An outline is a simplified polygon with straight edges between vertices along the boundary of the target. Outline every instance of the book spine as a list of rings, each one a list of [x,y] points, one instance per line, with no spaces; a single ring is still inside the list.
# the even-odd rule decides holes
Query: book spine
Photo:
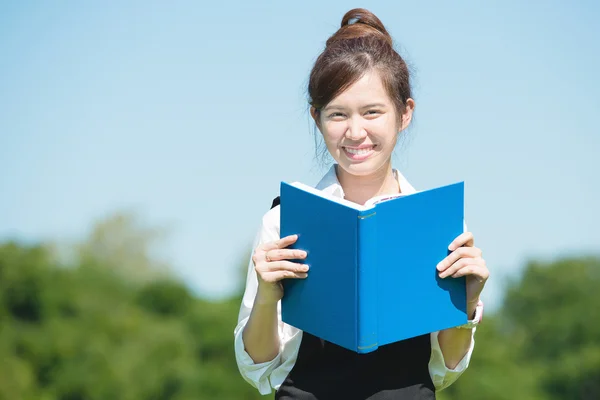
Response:
[[[374,351],[378,348],[378,326],[377,311],[378,293],[377,246],[376,214],[375,209],[361,211],[358,216],[357,255],[357,261],[358,263],[357,274],[357,347],[358,353],[368,353]]]

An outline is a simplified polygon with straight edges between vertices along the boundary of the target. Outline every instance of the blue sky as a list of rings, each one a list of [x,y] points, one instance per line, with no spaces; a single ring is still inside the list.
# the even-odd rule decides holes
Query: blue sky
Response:
[[[203,7],[200,2],[79,2],[41,3],[1,2],[0,12],[0,239],[41,240],[78,240],[88,232],[93,221],[123,209],[134,209],[149,225],[168,226],[171,232],[162,252],[197,293],[217,299],[234,291],[239,269],[264,212],[277,192],[281,179],[315,184],[327,168],[317,162],[306,100],[306,84],[311,65],[347,10],[366,6],[380,17],[413,70],[416,117],[404,141],[396,148],[395,165],[419,190],[464,179],[466,186],[466,217],[493,275],[483,299],[497,306],[504,278],[513,276],[527,260],[600,250],[599,175],[600,55],[600,5],[596,2],[523,2],[514,0],[498,2],[340,2],[213,2]]]

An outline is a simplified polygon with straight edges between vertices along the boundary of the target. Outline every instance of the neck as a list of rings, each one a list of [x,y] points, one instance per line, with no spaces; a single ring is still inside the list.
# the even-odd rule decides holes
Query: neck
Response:
[[[392,170],[391,163],[389,163],[371,175],[363,176],[358,176],[349,174],[341,168],[337,167],[336,172],[340,183],[343,189],[346,199],[355,203],[363,205],[369,199],[376,196],[388,194],[396,194],[400,192],[400,188]]]

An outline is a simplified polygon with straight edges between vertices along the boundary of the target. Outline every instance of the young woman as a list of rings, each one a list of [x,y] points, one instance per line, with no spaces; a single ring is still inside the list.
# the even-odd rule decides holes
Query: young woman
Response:
[[[466,231],[449,244],[450,255],[436,266],[440,278],[451,279],[466,275],[468,311],[471,321],[465,326],[441,331],[384,346],[369,354],[357,354],[290,326],[281,321],[280,301],[285,294],[281,283],[282,279],[305,279],[310,272],[302,263],[305,252],[288,248],[298,238],[294,236],[279,238],[279,206],[275,205],[264,216],[249,265],[246,287],[235,333],[235,353],[239,369],[243,377],[263,394],[276,390],[275,399],[435,399],[435,392],[452,384],[467,368],[474,346],[475,327],[482,318],[482,305],[479,298],[489,274],[480,249],[475,247],[473,235]],[[354,8],[343,17],[340,29],[328,40],[311,73],[308,87],[311,114],[335,163],[316,188],[360,204],[377,195],[416,192],[400,172],[392,168],[391,156],[398,138],[410,123],[415,104],[412,98],[407,67],[404,61],[393,48],[392,39],[378,18],[367,10]]]

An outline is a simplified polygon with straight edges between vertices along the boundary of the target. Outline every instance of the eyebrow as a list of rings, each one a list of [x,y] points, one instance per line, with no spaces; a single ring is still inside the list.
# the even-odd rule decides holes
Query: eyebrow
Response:
[[[385,105],[381,103],[373,103],[369,104],[363,107],[366,108],[378,107],[382,108],[386,106]]]
[[[377,107],[384,108],[385,106],[384,104],[380,103],[370,103],[372,104],[368,104],[360,108],[370,108]],[[324,111],[328,111],[334,109],[343,110],[346,108],[345,107],[333,105],[329,106],[328,106],[323,109]]]

